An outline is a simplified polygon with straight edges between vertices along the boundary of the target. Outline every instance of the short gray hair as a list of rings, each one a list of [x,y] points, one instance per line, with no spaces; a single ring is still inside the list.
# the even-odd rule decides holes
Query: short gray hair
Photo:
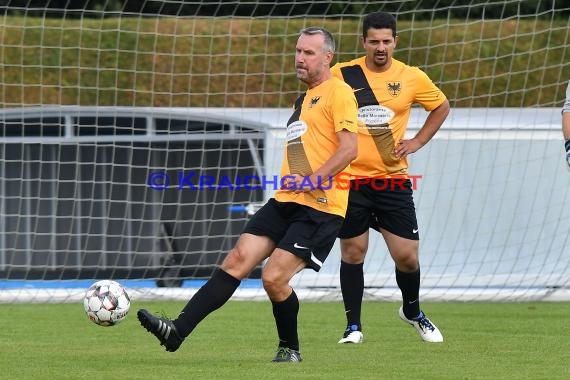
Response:
[[[324,39],[324,46],[323,48],[325,52],[335,53],[335,44],[334,39],[332,35],[329,31],[322,27],[308,27],[301,30],[300,35],[312,35],[319,34],[323,35]]]

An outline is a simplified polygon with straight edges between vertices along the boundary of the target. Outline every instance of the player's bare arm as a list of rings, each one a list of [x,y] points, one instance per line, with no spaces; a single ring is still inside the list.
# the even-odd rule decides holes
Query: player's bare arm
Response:
[[[341,130],[335,134],[339,141],[339,146],[333,155],[318,169],[309,178],[316,181],[319,178],[328,178],[337,174],[347,167],[357,156],[357,134],[346,130]]]
[[[446,98],[445,102],[430,112],[423,126],[412,139],[403,139],[399,141],[394,150],[396,156],[403,158],[410,154],[414,153],[430,141],[442,125],[449,113],[450,109],[449,101]]]
[[[565,142],[566,141],[570,140],[570,111],[563,113],[562,122],[562,129]]]
[[[326,185],[325,179],[334,176],[347,167],[357,156],[357,134],[346,130],[341,130],[335,134],[339,141],[339,146],[333,155],[319,168],[309,177],[310,183],[314,184],[321,183],[322,185]],[[289,182],[289,184],[296,183],[302,183],[303,179],[303,176],[296,174],[291,174],[292,178]],[[297,188],[293,191],[297,193],[310,191],[313,189],[309,186],[302,186],[298,189],[297,186],[290,186]]]

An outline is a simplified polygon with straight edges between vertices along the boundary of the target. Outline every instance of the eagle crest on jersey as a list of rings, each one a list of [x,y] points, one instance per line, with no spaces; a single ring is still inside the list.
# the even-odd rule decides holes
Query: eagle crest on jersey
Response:
[[[312,98],[311,99],[311,103],[310,101],[309,109],[310,109],[317,104],[321,97],[320,96],[316,96]]]
[[[401,82],[397,81],[398,82],[388,82],[387,85],[388,91],[393,97],[397,97],[400,94],[401,90]]]

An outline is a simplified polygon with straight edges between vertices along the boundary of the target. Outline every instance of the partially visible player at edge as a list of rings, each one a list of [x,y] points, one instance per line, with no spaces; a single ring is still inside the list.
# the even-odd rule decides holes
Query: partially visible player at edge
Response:
[[[336,64],[331,70],[334,76],[342,79],[352,87],[359,105],[359,118],[361,122],[358,135],[358,158],[351,164],[352,180],[347,214],[340,233],[341,257],[340,281],[347,321],[347,327],[339,343],[361,343],[363,339],[361,319],[361,310],[364,285],[363,264],[369,242],[369,227],[381,232],[395,264],[396,281],[401,291],[403,303],[399,311],[400,318],[417,329],[422,339],[429,342],[443,342],[443,337],[439,330],[420,309],[419,294],[420,285],[419,246],[419,235],[411,183],[408,176],[407,156],[419,150],[434,136],[448,115],[450,108],[447,98],[425,73],[418,68],[408,66],[392,57],[398,41],[395,18],[389,13],[375,12],[364,16],[362,28],[362,42],[366,55],[348,62]],[[412,139],[404,138],[413,102],[419,104],[429,113],[422,127]],[[386,186],[386,178],[398,176],[400,180],[391,182]],[[382,178],[374,185],[370,182],[375,176]],[[402,177],[406,177],[405,186],[401,186]]]
[[[565,101],[562,108],[562,128],[563,136],[565,141],[566,161],[570,171],[570,80],[567,85],[566,96]]]
[[[226,303],[246,276],[265,259],[267,260],[262,272],[262,284],[271,301],[279,340],[275,362],[301,362],[297,325],[299,302],[296,294],[289,284],[293,275],[307,267],[319,272],[335,241],[346,211],[348,199],[348,186],[338,184],[336,178],[315,189],[316,185],[345,169],[357,155],[357,103],[351,87],[330,74],[330,64],[334,56],[335,46],[332,34],[323,28],[312,27],[302,30],[296,45],[295,64],[298,79],[307,84],[308,90],[295,101],[294,111],[287,124],[286,146],[280,178],[290,177],[288,182],[250,219],[235,245],[209,280],[197,292],[174,320],[156,316],[143,309],[139,310],[137,316],[143,327],[156,336],[167,351],[176,351],[185,339],[206,316]]]

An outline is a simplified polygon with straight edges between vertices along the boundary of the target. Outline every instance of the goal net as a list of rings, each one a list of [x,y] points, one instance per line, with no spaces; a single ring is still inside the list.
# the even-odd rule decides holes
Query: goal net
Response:
[[[95,279],[117,279],[139,298],[187,298],[212,272],[235,242],[250,215],[276,190],[268,179],[279,174],[284,129],[293,101],[304,89],[294,72],[294,47],[300,28],[323,25],[336,37],[338,62],[362,56],[360,41],[362,15],[381,9],[397,16],[399,41],[394,58],[424,70],[449,98],[453,111],[434,139],[410,159],[410,172],[418,178],[414,195],[421,234],[420,254],[423,300],[513,300],[570,298],[570,175],[564,167],[559,115],[570,73],[570,5],[562,1],[313,1],[253,2],[225,1],[113,1],[69,2],[68,8],[54,7],[53,2],[11,1],[0,7],[0,302],[59,302],[76,300]],[[366,299],[399,299],[392,260],[380,235],[373,233],[365,265]],[[305,270],[292,281],[302,298],[339,299],[339,251],[337,243],[319,275]],[[235,296],[249,299],[264,298],[259,267],[245,280]],[[422,125],[427,113],[414,107],[409,130],[411,136]]]

